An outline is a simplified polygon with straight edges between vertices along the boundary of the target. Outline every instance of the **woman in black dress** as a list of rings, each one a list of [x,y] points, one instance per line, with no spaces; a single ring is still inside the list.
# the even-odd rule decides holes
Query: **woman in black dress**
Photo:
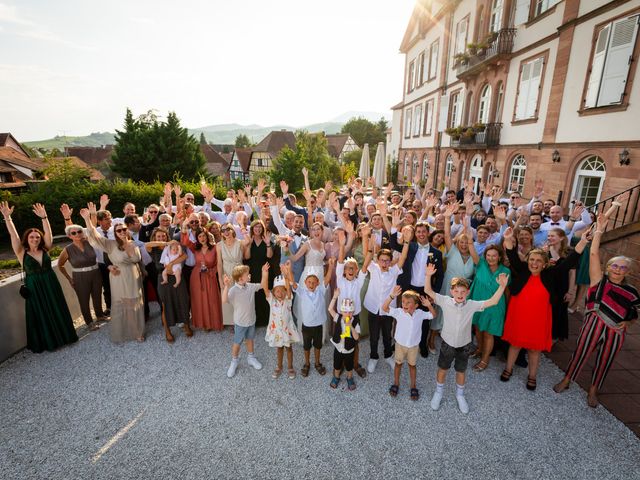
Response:
[[[262,266],[270,261],[273,256],[273,244],[270,232],[267,231],[262,220],[254,220],[250,226],[249,232],[251,239],[249,243],[244,245],[244,250],[243,255],[245,264],[249,266],[250,270],[250,282],[259,282],[262,275]],[[255,295],[256,322],[256,326],[265,326],[268,324],[270,309],[263,290],[259,290]],[[270,275],[269,287],[271,288],[272,284],[272,280]]]

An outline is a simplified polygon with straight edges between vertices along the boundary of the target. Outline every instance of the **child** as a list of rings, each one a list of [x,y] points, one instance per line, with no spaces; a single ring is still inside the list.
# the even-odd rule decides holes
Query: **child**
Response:
[[[472,322],[473,314],[495,305],[498,303],[508,283],[508,275],[504,273],[499,274],[497,281],[500,286],[490,299],[483,301],[466,300],[469,293],[469,285],[466,279],[458,277],[451,279],[450,290],[451,297],[434,293],[431,287],[431,278],[436,272],[435,266],[431,264],[426,268],[425,293],[431,297],[442,310],[443,314],[443,327],[440,335],[442,340],[438,361],[437,381],[436,390],[431,401],[432,410],[438,410],[442,399],[444,384],[448,370],[453,362],[456,373],[456,398],[460,412],[466,415],[469,411],[469,407],[464,396],[465,374],[469,356],[474,347],[471,341]]]
[[[349,390],[355,390],[356,385],[353,379],[354,357],[354,353],[360,333],[360,327],[358,319],[354,314],[354,304],[352,300],[347,298],[342,301],[340,305],[340,315],[335,311],[335,305],[340,293],[339,289],[336,289],[329,307],[329,312],[334,322],[333,333],[331,340],[335,348],[333,364],[334,374],[330,384],[331,388],[337,388],[339,384],[341,371],[344,366],[346,372],[347,382]]]
[[[281,265],[282,276],[275,277],[273,287],[270,292],[268,285],[268,276],[263,276],[262,281],[262,286],[267,300],[270,306],[270,318],[265,338],[269,345],[277,348],[277,366],[272,375],[275,380],[281,375],[283,367],[283,359],[284,349],[287,353],[288,375],[288,379],[294,379],[296,375],[293,365],[292,344],[300,342],[300,335],[293,321],[292,312],[292,298],[288,276],[286,273],[289,263]]]
[[[326,369],[320,361],[320,355],[323,339],[323,325],[326,319],[326,308],[325,297],[326,287],[330,282],[335,259],[331,258],[328,264],[328,268],[322,284],[315,272],[311,272],[305,279],[303,283],[298,284],[294,280],[291,268],[285,269],[291,285],[296,294],[294,302],[294,311],[297,318],[302,321],[301,334],[302,332],[305,362],[301,370],[301,376],[307,377],[310,370],[310,352],[313,345],[315,356],[315,369],[321,375],[326,375]]]
[[[394,383],[389,390],[390,395],[394,397],[398,395],[401,369],[405,359],[409,365],[410,383],[410,398],[415,401],[419,399],[419,391],[416,385],[416,366],[423,321],[432,319],[435,311],[428,299],[420,296],[417,292],[410,290],[405,291],[401,296],[402,308],[390,308],[390,305],[402,291],[402,286],[396,285],[382,306],[382,311],[397,320],[395,335],[395,358]],[[418,307],[420,303],[430,311],[419,310]]]
[[[226,375],[230,378],[234,377],[239,361],[239,353],[242,342],[245,341],[248,356],[247,363],[259,371],[262,367],[261,363],[255,358],[254,351],[255,324],[256,320],[255,309],[255,293],[261,289],[262,285],[258,283],[249,283],[250,278],[249,267],[245,265],[237,265],[232,272],[232,278],[235,283],[232,287],[232,279],[225,275],[224,280],[224,288],[222,294],[222,303],[228,302],[233,306],[234,322],[234,337],[232,349],[232,360]],[[262,268],[262,279],[268,276],[269,264],[265,263]]]
[[[160,263],[167,265],[175,260],[182,255],[182,247],[176,240],[172,240],[162,252]],[[181,281],[181,277],[182,263],[177,263],[173,265],[172,270],[165,267],[162,272],[162,280],[161,284],[168,284],[168,275],[175,275],[175,281],[174,288],[178,288]]]

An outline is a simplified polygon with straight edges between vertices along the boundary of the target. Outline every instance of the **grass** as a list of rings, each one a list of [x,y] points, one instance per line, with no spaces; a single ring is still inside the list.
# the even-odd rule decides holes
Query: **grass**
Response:
[[[12,259],[8,260],[0,260],[0,270],[9,269],[17,269],[21,268],[19,261],[16,259]],[[56,246],[51,248],[48,252],[49,256],[53,260],[59,257],[62,251],[61,247]]]

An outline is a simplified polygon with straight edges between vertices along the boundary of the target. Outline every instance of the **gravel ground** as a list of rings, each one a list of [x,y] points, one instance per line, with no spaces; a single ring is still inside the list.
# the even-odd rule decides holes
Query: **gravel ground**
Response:
[[[432,412],[428,402],[434,389],[435,358],[419,359],[418,384],[423,397],[417,402],[409,401],[408,372],[404,371],[399,397],[392,398],[387,394],[392,370],[381,360],[375,373],[357,381],[357,391],[347,391],[343,380],[337,392],[328,387],[330,376],[320,377],[313,368],[309,377],[271,379],[276,353],[263,342],[264,329],[259,329],[256,354],[266,367],[258,372],[247,365],[245,352],[235,379],[226,378],[232,334],[228,329],[221,333],[197,333],[189,340],[178,330],[175,345],[166,344],[157,316],[149,325],[146,343],[111,344],[107,326],[85,335],[77,344],[52,353],[36,355],[23,351],[0,366],[0,478],[15,479],[262,478],[456,478],[477,476],[502,479],[639,479],[640,440],[604,408],[587,408],[584,392],[576,386],[559,396],[550,389],[562,374],[551,362],[543,358],[536,393],[525,390],[526,372],[518,368],[507,385],[497,380],[503,364],[496,360],[485,373],[468,373],[467,397],[472,411],[465,417],[456,408],[453,375],[449,376],[442,408]],[[322,359],[327,368],[332,364],[332,348],[324,347]],[[302,362],[302,349],[296,346],[293,356],[298,372]],[[368,358],[368,341],[363,340],[361,358]]]

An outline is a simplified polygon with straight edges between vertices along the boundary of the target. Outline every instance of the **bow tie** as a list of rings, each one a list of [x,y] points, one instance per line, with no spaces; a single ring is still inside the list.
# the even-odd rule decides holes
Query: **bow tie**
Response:
[[[380,229],[374,229],[373,228],[372,233],[377,234],[381,234],[382,232],[382,230]]]
[[[428,244],[426,245],[422,245],[418,244],[419,251],[420,250],[427,250],[429,249],[429,245]]]
[[[558,222],[551,222],[551,225],[560,225],[560,223]]]
[[[301,233],[294,233],[294,237],[295,236],[301,237],[302,236]]]

